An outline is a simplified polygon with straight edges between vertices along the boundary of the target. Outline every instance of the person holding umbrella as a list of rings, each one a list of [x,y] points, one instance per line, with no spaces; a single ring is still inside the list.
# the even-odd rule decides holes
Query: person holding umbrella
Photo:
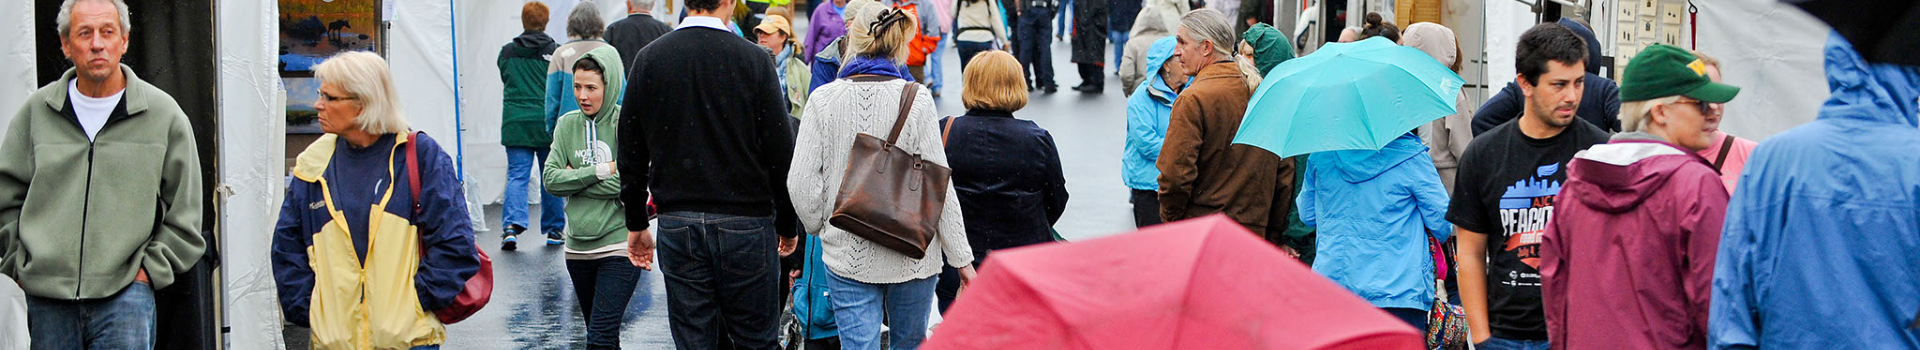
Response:
[[[1609,144],[1596,145],[1573,158],[1562,195],[1573,200],[1561,202],[1544,232],[1540,249],[1542,296],[1550,338],[1562,349],[1704,349],[1710,282],[1728,196],[1715,169],[1693,153],[1717,143],[1708,126],[1718,119],[1708,105],[1729,102],[1740,89],[1711,81],[1701,60],[1684,49],[1657,43],[1632,58],[1621,81],[1623,133],[1615,135]]]
[[[1239,42],[1226,16],[1215,10],[1203,9],[1190,12],[1182,18],[1173,59],[1186,74],[1195,78],[1175,101],[1162,151],[1155,164],[1161,173],[1158,179],[1161,214],[1166,223],[1223,212],[1253,232],[1265,232],[1269,225],[1282,159],[1269,152],[1250,146],[1233,144],[1252,94],[1231,47]]]

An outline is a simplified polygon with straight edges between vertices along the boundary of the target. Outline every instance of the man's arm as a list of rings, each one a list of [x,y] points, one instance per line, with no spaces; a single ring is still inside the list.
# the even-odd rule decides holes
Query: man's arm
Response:
[[[650,154],[646,129],[653,118],[652,112],[663,102],[656,99],[649,99],[643,91],[653,86],[647,83],[647,57],[637,57],[623,99],[630,103],[620,111],[616,139],[618,151],[616,157],[617,173],[622,175],[623,179],[620,183],[620,197],[626,212],[626,226],[629,231],[646,231],[650,226],[647,209],[649,201]]]
[[[1519,89],[1517,83],[1509,83],[1506,87],[1487,100],[1472,117],[1472,134],[1477,136],[1499,125],[1523,115],[1524,101],[1523,93]]]
[[[1486,261],[1485,251],[1487,235],[1456,227],[1455,232],[1457,239],[1457,273],[1460,296],[1469,324],[1472,341],[1477,344],[1490,338],[1490,332],[1485,265]]]
[[[1185,219],[1193,184],[1198,177],[1197,164],[1204,128],[1201,124],[1204,112],[1197,99],[1183,95],[1174,105],[1162,150],[1156,162],[1161,174],[1158,180],[1160,188],[1159,195],[1163,220],[1169,222]]]
[[[802,230],[794,210],[786,179],[791,166],[795,145],[795,136],[784,93],[780,88],[778,75],[773,70],[770,57],[756,56],[756,61],[767,61],[759,77],[755,97],[757,102],[753,107],[760,148],[759,153],[768,174],[768,185],[773,195],[777,233],[782,237],[796,238]]]
[[[162,168],[162,177],[159,191],[162,213],[154,234],[143,248],[142,265],[154,289],[162,289],[174,283],[175,274],[192,268],[200,259],[206,247],[206,242],[200,231],[202,216],[202,190],[197,146],[187,117],[182,113],[170,117],[177,118],[171,125]]]
[[[14,258],[23,248],[19,242],[19,219],[29,183],[35,173],[30,120],[30,110],[32,102],[23,105],[15,115],[5,133],[4,138],[0,138],[0,275],[13,275]]]

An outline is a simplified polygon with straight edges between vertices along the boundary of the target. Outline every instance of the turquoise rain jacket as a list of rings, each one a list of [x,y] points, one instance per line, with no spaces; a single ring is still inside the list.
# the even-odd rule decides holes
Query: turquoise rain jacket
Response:
[[[1383,150],[1348,150],[1313,153],[1296,200],[1300,221],[1317,229],[1317,256],[1313,262],[1313,269],[1378,307],[1429,310],[1435,296],[1435,269],[1428,239],[1429,234],[1443,242],[1452,234],[1453,227],[1445,218],[1450,201],[1426,147],[1410,132],[1392,141]]]

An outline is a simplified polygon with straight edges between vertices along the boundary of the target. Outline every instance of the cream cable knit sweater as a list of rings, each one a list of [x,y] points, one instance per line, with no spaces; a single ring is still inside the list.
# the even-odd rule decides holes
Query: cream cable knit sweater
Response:
[[[926,258],[915,260],[873,243],[829,224],[855,136],[858,132],[885,138],[896,120],[902,88],[906,81],[858,82],[843,79],[827,84],[812,92],[797,136],[793,162],[787,180],[795,211],[808,233],[818,235],[822,241],[824,264],[837,275],[869,284],[892,284],[934,276],[940,272],[942,256],[948,265],[958,268],[971,264],[973,256],[968,245],[957,196],[949,184],[937,236],[928,246]],[[947,164],[935,107],[927,89],[919,88],[897,146],[942,166]]]

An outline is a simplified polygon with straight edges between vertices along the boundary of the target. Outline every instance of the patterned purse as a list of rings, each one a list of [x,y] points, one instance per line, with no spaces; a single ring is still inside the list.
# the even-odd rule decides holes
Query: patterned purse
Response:
[[[1470,339],[1468,334],[1469,326],[1462,307],[1449,304],[1447,292],[1444,285],[1444,277],[1448,267],[1442,246],[1437,240],[1429,236],[1430,248],[1435,260],[1435,297],[1429,315],[1426,333],[1427,345],[1429,349],[1453,350],[1466,349]]]

